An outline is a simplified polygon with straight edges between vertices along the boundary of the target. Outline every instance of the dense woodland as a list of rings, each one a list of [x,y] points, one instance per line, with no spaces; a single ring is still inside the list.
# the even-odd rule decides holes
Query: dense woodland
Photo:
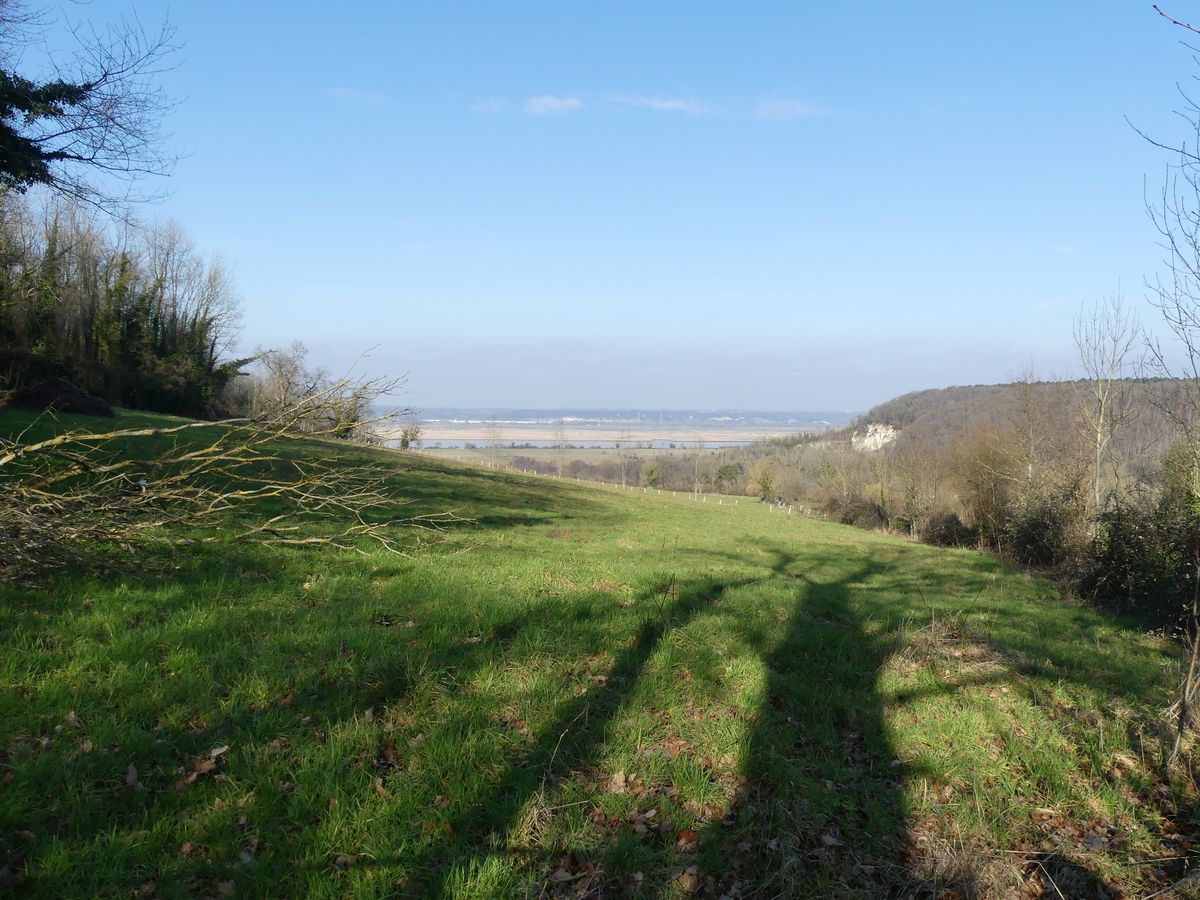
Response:
[[[57,377],[108,403],[134,409],[210,419],[242,415],[271,417],[308,403],[312,412],[292,418],[295,429],[343,437],[371,438],[369,400],[395,385],[334,378],[327,371],[308,367],[306,349],[299,342],[277,349],[257,348],[250,357],[237,358],[231,355],[240,327],[241,302],[223,260],[202,255],[176,222],[144,227],[118,223],[81,203],[60,198],[35,200],[17,193],[0,191],[0,396]]]
[[[209,418],[229,412],[222,393],[246,361],[227,357],[237,331],[240,307],[228,273],[219,259],[209,260],[198,253],[180,227],[172,223],[152,228],[114,227],[112,222],[97,217],[80,204],[60,201],[39,204],[13,192],[0,193],[0,389],[11,389],[51,375],[66,378],[88,392],[127,407]]]

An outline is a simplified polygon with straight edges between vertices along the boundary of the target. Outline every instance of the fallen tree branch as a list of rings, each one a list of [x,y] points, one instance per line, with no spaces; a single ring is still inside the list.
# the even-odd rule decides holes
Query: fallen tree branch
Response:
[[[109,550],[128,556],[138,546],[158,544],[171,547],[227,541],[291,547],[327,547],[364,552],[367,546],[403,555],[411,545],[411,531],[435,531],[463,519],[453,512],[405,516],[404,509],[409,503],[389,480],[395,468],[363,456],[360,449],[348,455],[348,441],[333,439],[392,419],[389,414],[350,423],[329,414],[348,392],[376,397],[386,394],[395,382],[342,380],[326,386],[271,414],[216,423],[191,422],[173,426],[66,432],[42,439],[0,439],[0,580],[17,580],[68,566],[96,567]],[[176,437],[163,447],[161,438]]]

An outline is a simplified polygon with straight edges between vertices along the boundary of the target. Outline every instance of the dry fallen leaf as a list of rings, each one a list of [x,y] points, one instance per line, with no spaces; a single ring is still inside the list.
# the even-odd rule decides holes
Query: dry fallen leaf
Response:
[[[609,788],[612,793],[621,794],[625,793],[627,781],[625,770],[620,770],[610,778]]]
[[[178,788],[195,783],[199,778],[215,770],[218,764],[216,759],[195,757],[193,761],[194,765],[192,771],[186,774],[182,780],[176,783],[176,787]]]
[[[675,883],[686,893],[696,893],[700,888],[700,880],[697,866],[690,866],[675,878]]]
[[[680,830],[677,842],[677,847],[685,852],[689,852],[695,849],[699,839],[699,835],[695,830],[688,828]]]
[[[390,734],[386,739],[383,751],[383,763],[394,768],[399,767],[400,763],[400,759],[396,749],[393,737]]]

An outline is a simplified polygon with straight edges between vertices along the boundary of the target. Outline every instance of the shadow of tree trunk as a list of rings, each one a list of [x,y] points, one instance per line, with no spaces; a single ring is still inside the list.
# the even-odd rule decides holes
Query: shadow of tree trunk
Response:
[[[728,591],[753,581],[722,582],[704,579],[680,586],[674,583],[646,593],[641,599],[653,610],[642,623],[629,646],[619,654],[599,687],[565,704],[550,726],[543,730],[529,751],[509,764],[486,795],[474,797],[449,823],[449,837],[418,856],[401,860],[409,876],[400,888],[404,896],[443,896],[450,888],[449,880],[456,869],[463,870],[487,857],[489,844],[499,853],[507,852],[492,839],[502,837],[515,824],[524,804],[542,788],[555,771],[575,771],[592,763],[609,737],[609,726],[633,692],[647,664],[667,634],[703,612]],[[663,605],[654,608],[656,597]]]
[[[698,889],[708,895],[780,897],[936,895],[939,886],[924,884],[909,871],[908,822],[901,780],[908,774],[895,758],[877,685],[882,668],[894,649],[886,632],[868,627],[852,601],[854,586],[882,573],[885,567],[871,562],[849,577],[827,583],[796,575],[796,602],[780,640],[764,655],[767,679],[764,702],[749,739],[743,787],[728,818],[708,827],[697,863]],[[953,885],[967,897],[973,893],[971,884]]]

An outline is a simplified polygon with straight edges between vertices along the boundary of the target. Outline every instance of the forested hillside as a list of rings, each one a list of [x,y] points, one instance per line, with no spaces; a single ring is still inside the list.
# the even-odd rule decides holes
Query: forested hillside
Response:
[[[859,430],[873,423],[890,425],[902,431],[931,435],[953,433],[968,425],[991,422],[997,424],[1012,420],[1015,415],[1042,419],[1042,429],[1048,429],[1055,418],[1061,431],[1080,425],[1075,420],[1080,409],[1092,402],[1093,386],[1088,380],[1027,381],[1002,384],[946,387],[907,393],[878,404],[857,419],[849,431]],[[1147,379],[1121,378],[1113,381],[1120,393],[1122,427],[1113,434],[1123,457],[1139,457],[1151,462],[1177,439],[1177,430],[1170,411],[1182,408],[1186,386],[1182,381],[1161,378]]]
[[[175,223],[149,228],[119,228],[79,204],[59,201],[35,204],[12,192],[0,192],[0,392],[51,376],[64,377],[86,391],[123,406],[195,416],[216,416],[226,411],[221,392],[246,361],[228,357],[239,325],[240,305],[228,273],[219,259],[204,258]]]

